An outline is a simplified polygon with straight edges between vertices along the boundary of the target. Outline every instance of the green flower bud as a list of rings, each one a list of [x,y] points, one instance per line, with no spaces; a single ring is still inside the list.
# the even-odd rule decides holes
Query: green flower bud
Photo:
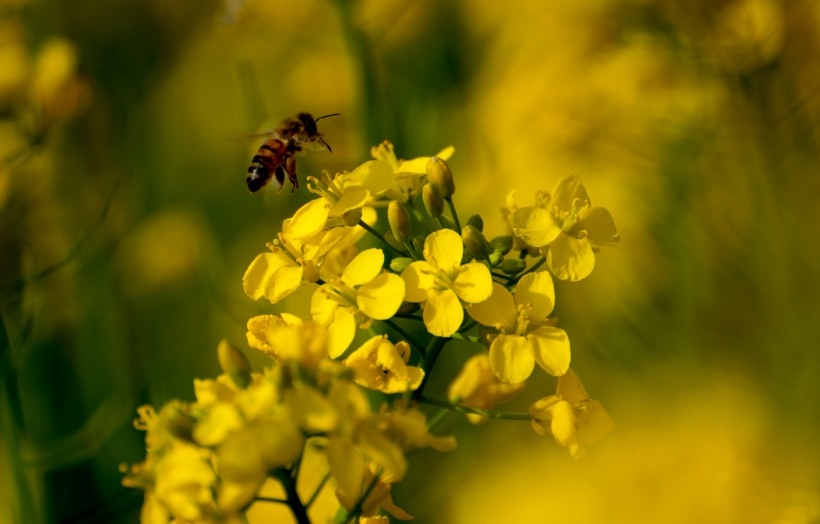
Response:
[[[409,264],[413,262],[413,259],[408,257],[398,257],[391,260],[389,266],[391,270],[398,274],[402,273]]]
[[[505,255],[511,251],[514,245],[514,237],[510,235],[506,235],[493,238],[490,242],[490,244],[494,251]]]
[[[411,221],[410,214],[404,205],[396,201],[390,201],[387,212],[389,224],[394,237],[398,240],[402,242],[406,241],[410,237],[411,231]]]
[[[467,221],[467,225],[473,226],[483,233],[484,224],[483,220],[481,216],[476,214],[469,217]]]
[[[342,215],[342,220],[345,225],[350,227],[354,226],[358,224],[362,217],[362,211],[360,207],[346,212]]]
[[[431,184],[427,183],[422,187],[422,197],[425,208],[432,217],[436,218],[442,215],[444,208],[444,201],[440,194],[434,189]]]
[[[524,270],[526,266],[526,261],[522,259],[518,258],[507,258],[502,262],[501,267],[502,272],[509,275],[514,275]]]
[[[432,156],[428,162],[426,168],[428,179],[436,191],[444,198],[448,198],[454,194],[455,190],[455,186],[453,176],[446,162],[438,157]]]
[[[501,263],[504,259],[504,255],[501,253],[497,251],[493,251],[489,256],[489,260],[492,267],[494,267]]]
[[[223,339],[219,344],[217,352],[218,360],[223,371],[229,376],[236,386],[243,388],[247,387],[251,381],[251,366],[245,355],[238,349],[232,346],[228,341]]]
[[[475,226],[467,225],[462,229],[462,238],[466,247],[468,252],[477,260],[488,260],[490,255],[493,251],[486,239],[481,232]]]

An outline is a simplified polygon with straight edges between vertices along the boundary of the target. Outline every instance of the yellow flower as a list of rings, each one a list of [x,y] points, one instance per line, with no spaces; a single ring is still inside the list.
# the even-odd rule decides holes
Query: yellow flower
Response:
[[[549,274],[543,271],[528,274],[521,278],[513,295],[502,285],[494,282],[492,296],[486,301],[468,308],[469,315],[482,325],[493,327],[499,331],[490,344],[489,359],[492,370],[501,380],[511,383],[520,383],[530,376],[536,362],[551,375],[558,376],[565,374],[570,362],[570,344],[565,331],[555,327],[555,321],[547,318],[552,311],[555,299],[553,283]]]
[[[367,203],[370,198],[380,195],[390,188],[394,181],[393,173],[390,165],[382,161],[375,160],[366,162],[356,168],[351,172],[341,172],[332,177],[325,171],[321,180],[314,177],[308,177],[308,190],[322,197],[329,204],[328,213],[329,218],[339,219],[339,224],[351,226],[356,224],[361,219],[362,209]]]
[[[424,303],[423,319],[426,327],[431,334],[442,337],[449,337],[459,329],[464,317],[463,305],[479,303],[489,298],[492,292],[492,278],[486,265],[476,262],[472,262],[462,265],[463,245],[460,235],[451,230],[445,229],[430,234],[425,241],[423,250],[425,261],[417,261],[410,264],[402,273],[406,286],[406,301]]]
[[[510,384],[499,380],[491,368],[488,353],[480,353],[467,360],[458,376],[451,383],[448,389],[448,398],[452,403],[485,410],[510,399],[523,390],[525,383]],[[486,422],[488,417],[470,412],[467,416],[469,421],[475,424]]]
[[[384,255],[381,249],[373,248],[359,253],[344,269],[341,276],[326,275],[328,282],[317,289],[311,300],[311,312],[315,321],[328,327],[331,332],[342,333],[346,341],[349,334],[353,334],[357,324],[364,328],[368,328],[373,319],[386,320],[394,315],[403,301],[405,290],[404,281],[399,276],[382,270]],[[335,350],[331,354],[332,358],[339,357],[338,346],[334,346]]]
[[[210,451],[192,445],[180,443],[172,448],[158,460],[154,469],[155,480],[154,495],[158,501],[164,505],[172,515],[183,520],[196,521],[203,518],[207,515],[215,513],[216,506],[213,496],[213,489],[217,482],[217,477],[210,463]]]
[[[371,149],[371,155],[376,159],[387,163],[392,169],[394,178],[392,185],[383,193],[388,199],[404,203],[420,193],[427,178],[427,164],[430,160],[429,156],[419,157],[409,160],[400,160],[396,157],[393,144],[388,141],[385,141]],[[455,150],[453,146],[449,146],[439,152],[435,156],[443,160],[448,160],[453,154]]]
[[[547,194],[540,205],[517,209],[510,217],[513,233],[526,244],[547,251],[547,264],[550,269],[559,279],[574,281],[581,280],[590,274],[594,266],[595,260],[594,254],[600,247],[616,245],[620,240],[611,215],[605,208],[591,206],[590,200],[583,185],[577,176],[573,175],[561,179],[556,186],[551,198]]]
[[[391,484],[384,481],[381,477],[374,482],[375,475],[368,466],[363,472],[358,483],[351,486],[339,486],[336,492],[336,496],[340,503],[347,511],[351,511],[360,503],[362,517],[357,521],[361,524],[389,524],[389,518],[385,516],[376,516],[376,513],[380,508],[399,520],[411,520],[415,518],[401,508],[395,505],[391,496]],[[372,487],[363,501],[361,501],[367,489]]]
[[[260,254],[252,262],[243,277],[243,284],[246,295],[255,300],[265,296],[271,303],[276,303],[300,287],[303,282],[316,282],[319,278],[319,268],[329,250],[338,242],[351,232],[351,228],[336,228],[325,230],[330,206],[323,200],[319,199],[308,203],[297,211],[291,219],[283,221],[283,228],[277,243],[268,245],[270,252]]]
[[[411,352],[409,343],[402,341],[394,345],[387,339],[386,335],[372,337],[345,360],[345,364],[353,370],[355,382],[364,387],[388,393],[399,393],[414,390],[420,385],[425,372],[420,368],[406,365]]]
[[[248,322],[247,340],[249,345],[281,361],[299,361],[305,368],[312,369],[329,356],[334,357],[341,355],[347,348],[353,339],[355,332],[355,325],[350,329],[347,325],[340,323],[326,327],[310,321],[305,321],[291,314],[283,313],[279,315],[262,315],[251,318]]]
[[[586,453],[585,445],[593,445],[604,437],[614,425],[612,420],[599,401],[590,399],[579,378],[571,369],[559,379],[556,394],[545,397],[535,402],[530,408],[533,429],[540,435],[552,434],[558,444],[567,448],[573,458],[580,458]]]

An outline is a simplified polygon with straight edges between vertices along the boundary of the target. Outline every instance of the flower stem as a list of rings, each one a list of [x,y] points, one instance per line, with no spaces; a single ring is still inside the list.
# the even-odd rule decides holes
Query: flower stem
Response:
[[[306,507],[301,500],[296,489],[296,479],[291,476],[291,472],[285,468],[278,468],[274,470],[273,475],[280,483],[284,489],[286,494],[286,501],[297,523],[298,524],[312,524],[307,514]]]
[[[423,403],[440,407],[449,410],[485,416],[490,418],[512,420],[527,421],[531,420],[530,414],[508,413],[480,409],[457,405],[421,395],[416,399]]]
[[[462,229],[460,223],[456,209],[451,196],[447,196],[449,197],[445,197],[445,202],[446,200],[449,209],[452,216],[458,233],[460,234]]]
[[[407,257],[409,255],[401,251],[396,248],[386,241],[383,235],[362,220],[359,220],[358,225],[374,236],[392,250],[398,253],[403,256]]]
[[[524,276],[535,271],[543,265],[546,261],[546,257],[542,256],[535,264],[525,271],[508,281],[508,286],[511,286],[517,283]]]
[[[448,339],[440,337],[433,337],[427,347],[424,354],[424,358],[422,362],[422,368],[425,374],[418,388],[413,392],[412,399],[417,400],[422,399],[423,391],[430,376],[430,372],[439,356],[442,349]]]

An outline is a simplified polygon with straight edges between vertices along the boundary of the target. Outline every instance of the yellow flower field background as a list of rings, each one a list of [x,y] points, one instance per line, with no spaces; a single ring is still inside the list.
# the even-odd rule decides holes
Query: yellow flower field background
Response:
[[[192,398],[191,380],[220,373],[214,349],[223,337],[244,349],[247,318],[288,309],[298,296],[272,305],[247,299],[241,284],[246,268],[287,217],[310,199],[304,177],[351,169],[370,158],[370,147],[390,139],[399,158],[414,158],[453,145],[454,198],[463,217],[480,212],[489,237],[505,233],[502,209],[511,190],[519,206],[532,205],[537,190],[551,190],[563,176],[579,175],[596,205],[606,206],[617,224],[621,244],[596,254],[594,272],[582,282],[555,281],[556,307],[551,313],[572,342],[572,368],[583,369],[584,385],[614,419],[614,429],[579,461],[522,422],[496,419],[473,427],[461,414],[449,413],[435,429],[456,436],[458,448],[445,454],[424,450],[411,455],[408,475],[392,492],[393,500],[419,522],[704,523],[820,523],[820,254],[820,5],[811,0],[597,0],[542,2],[324,0],[122,1],[0,0],[0,487],[0,522],[137,522],[143,493],[122,487],[119,464],[138,462],[145,455],[144,435],[133,428],[136,406]],[[243,177],[261,139],[252,137],[299,111],[341,115],[318,123],[332,150],[297,157],[302,189],[248,193]],[[447,344],[429,388],[442,397],[469,352],[457,341]],[[525,391],[500,409],[524,414],[553,378],[537,372]],[[251,522],[293,522],[286,507],[257,503],[248,514]],[[332,518],[337,505],[329,493],[313,509],[316,523]],[[267,364],[264,355],[247,351],[256,370]]]

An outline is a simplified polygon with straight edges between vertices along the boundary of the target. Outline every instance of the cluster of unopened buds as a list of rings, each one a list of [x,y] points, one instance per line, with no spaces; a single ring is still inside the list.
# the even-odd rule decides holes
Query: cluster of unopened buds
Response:
[[[157,412],[149,406],[139,409],[138,428],[146,430],[147,456],[145,462],[124,469],[126,485],[146,490],[142,522],[245,522],[244,512],[257,501],[286,504],[299,524],[310,522],[310,506],[324,489],[333,489],[340,506],[334,522],[388,523],[387,513],[400,520],[413,518],[391,500],[391,486],[406,476],[408,452],[427,446],[443,452],[456,447],[455,437],[430,434],[430,429],[448,411],[460,412],[476,423],[492,418],[529,420],[537,434],[550,435],[576,458],[611,429],[612,421],[598,401],[590,399],[570,364],[569,336],[550,315],[555,305],[554,278],[579,281],[592,271],[597,251],[620,240],[608,210],[592,206],[583,185],[575,175],[560,180],[552,193],[539,192],[534,206],[518,207],[509,196],[504,214],[506,234],[487,240],[481,216],[471,216],[462,226],[453,201],[456,186],[447,162],[454,149],[448,148],[431,157],[400,161],[387,141],[372,149],[373,159],[348,172],[308,179],[308,189],[318,196],[283,222],[280,234],[250,263],[243,280],[246,295],[275,304],[289,296],[309,297],[304,318],[286,312],[257,316],[248,320],[247,344],[273,358],[270,369],[253,373],[242,351],[223,341],[217,350],[224,373],[214,380],[194,380],[196,402],[170,401]],[[446,399],[427,395],[424,388],[441,352],[452,338],[469,342],[476,350],[450,382]],[[557,390],[532,404],[527,415],[489,411],[522,390],[536,366],[557,379]],[[307,488],[298,480],[307,456],[319,456],[324,479]],[[275,499],[259,495],[273,483],[281,495]],[[424,405],[439,408],[428,420]]]

